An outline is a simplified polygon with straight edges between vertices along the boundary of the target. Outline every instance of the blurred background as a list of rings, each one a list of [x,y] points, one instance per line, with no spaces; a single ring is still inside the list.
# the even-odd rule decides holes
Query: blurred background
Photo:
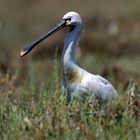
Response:
[[[36,39],[47,32],[54,25],[61,19],[64,14],[70,11],[76,11],[81,15],[84,25],[84,32],[81,37],[81,41],[77,50],[77,60],[80,66],[81,66],[90,72],[99,74],[108,79],[115,87],[118,91],[125,91],[130,80],[133,80],[140,84],[140,54],[139,56],[140,48],[140,13],[139,0],[122,0],[118,1],[114,0],[63,0],[14,0],[0,0],[0,76],[0,92],[2,93],[7,91],[7,89],[20,87],[27,84],[28,85],[31,83],[39,87],[48,83],[52,77],[56,61],[59,68],[60,66],[60,59],[63,46],[64,38],[66,34],[66,29],[60,31],[43,42],[27,56],[23,58],[20,58],[19,54],[22,48],[29,44]]]

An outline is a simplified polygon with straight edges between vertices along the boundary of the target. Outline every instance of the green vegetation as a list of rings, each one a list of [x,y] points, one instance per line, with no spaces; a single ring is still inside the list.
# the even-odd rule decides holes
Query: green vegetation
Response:
[[[128,87],[127,92],[125,92],[120,96],[119,100],[111,104],[106,107],[100,107],[96,101],[96,100],[87,99],[87,101],[83,103],[79,101],[75,101],[71,103],[67,103],[65,99],[60,92],[58,80],[57,65],[56,64],[54,68],[53,75],[49,83],[45,85],[37,87],[35,83],[37,81],[30,80],[25,84],[15,89],[14,78],[7,75],[0,78],[0,82],[3,86],[0,100],[1,104],[0,109],[0,139],[6,140],[11,139],[17,139],[21,140],[30,139],[40,140],[51,139],[73,139],[71,140],[80,139],[99,139],[103,140],[110,139],[116,140],[121,139],[127,140],[131,139],[139,140],[140,136],[140,118],[139,120],[140,112],[139,90],[135,87],[135,83],[133,81]],[[133,90],[137,97],[132,98],[131,93],[132,95]],[[36,75],[32,75],[31,79],[35,76]]]

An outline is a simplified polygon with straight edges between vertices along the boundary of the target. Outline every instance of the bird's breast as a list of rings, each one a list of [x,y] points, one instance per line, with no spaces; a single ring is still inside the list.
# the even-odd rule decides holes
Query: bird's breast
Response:
[[[74,84],[81,83],[82,79],[83,79],[84,75],[80,70],[75,69],[72,69],[68,70],[65,74],[66,78],[68,83],[71,84],[76,83]]]

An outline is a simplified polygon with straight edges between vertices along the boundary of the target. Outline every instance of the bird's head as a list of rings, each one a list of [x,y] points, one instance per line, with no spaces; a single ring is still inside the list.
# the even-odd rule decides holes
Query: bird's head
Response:
[[[69,12],[65,14],[62,19],[66,21],[66,25],[70,25],[75,26],[77,24],[82,24],[82,21],[80,15],[76,12]]]
[[[69,12],[67,13],[66,13],[57,25],[51,30],[46,34],[40,38],[35,41],[31,44],[24,48],[20,53],[21,58],[23,56],[24,56],[30,52],[35,46],[48,37],[54,33],[58,31],[67,26],[70,26],[71,31],[73,29],[75,29],[73,28],[77,25],[82,25],[82,21],[80,15],[76,12]]]

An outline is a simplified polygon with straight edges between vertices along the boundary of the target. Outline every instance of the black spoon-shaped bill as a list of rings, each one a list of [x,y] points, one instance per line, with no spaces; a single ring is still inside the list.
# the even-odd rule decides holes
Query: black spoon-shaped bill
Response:
[[[32,43],[24,48],[20,53],[21,58],[22,57],[26,55],[36,46],[38,45],[36,44],[38,44],[51,35],[56,32],[60,30],[66,26],[66,22],[63,18],[59,23],[46,34],[41,37],[40,38],[36,40]]]

